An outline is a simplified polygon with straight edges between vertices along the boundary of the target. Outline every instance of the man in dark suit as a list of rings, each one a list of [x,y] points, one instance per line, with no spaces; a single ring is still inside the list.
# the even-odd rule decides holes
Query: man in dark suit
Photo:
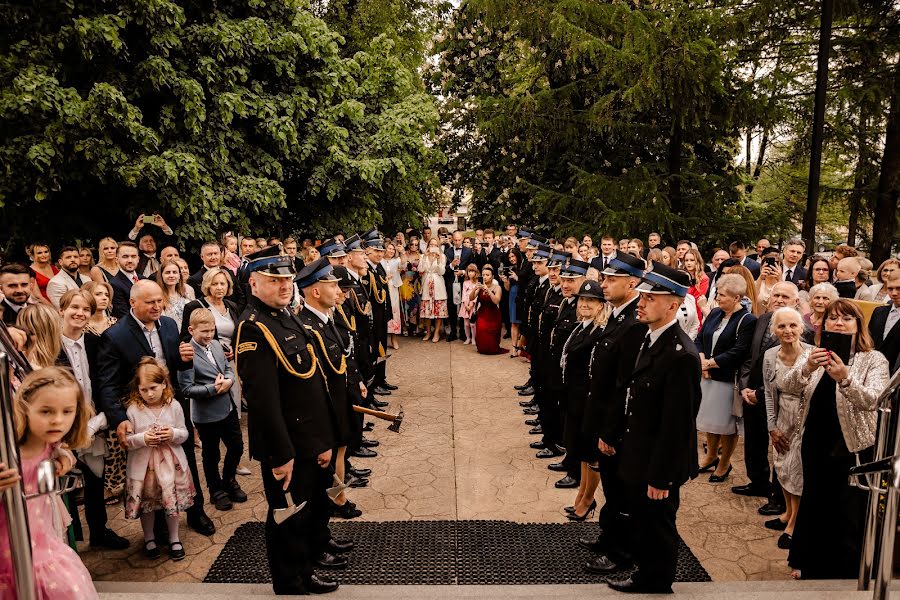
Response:
[[[1,303],[3,314],[3,322],[7,325],[11,326],[16,324],[18,313],[32,302],[31,298],[32,292],[31,274],[28,268],[18,263],[10,263],[0,267],[0,292],[2,299]]]
[[[807,270],[803,267],[801,263],[805,250],[805,242],[801,239],[797,238],[793,238],[784,244],[782,255],[782,279],[793,283],[798,286],[807,278]]]
[[[117,258],[119,270],[115,276],[110,279],[110,283],[113,288],[113,295],[111,307],[111,313],[116,319],[121,320],[127,315],[131,309],[130,299],[132,286],[144,278],[136,271],[139,259],[137,246],[132,242],[120,242],[117,249]]]
[[[642,260],[625,253],[619,253],[608,260],[607,265],[601,272],[604,277],[601,286],[605,298],[614,308],[594,351],[590,369],[591,377],[589,395],[586,408],[584,430],[597,437],[609,449],[620,441],[624,430],[622,426],[624,406],[619,406],[619,397],[616,392],[619,374],[620,347],[629,336],[643,340],[647,330],[646,325],[639,323],[637,317],[638,294],[636,290],[644,274],[644,264]],[[631,552],[621,541],[627,538],[627,521],[624,503],[624,487],[618,473],[619,456],[614,452],[600,454],[599,467],[605,502],[599,513],[600,536],[593,538],[579,540],[583,546],[600,554],[585,565],[586,570],[597,573],[608,573],[627,563]],[[596,268],[602,265],[602,257],[595,257],[591,263]]]
[[[620,455],[619,474],[625,486],[626,503],[631,519],[632,554],[638,569],[626,580],[608,580],[608,585],[615,590],[630,593],[670,593],[675,576],[678,542],[676,519],[680,498],[680,486],[698,474],[696,418],[700,402],[700,360],[693,343],[678,324],[677,314],[691,282],[688,274],[654,262],[638,289],[642,296],[638,304],[638,319],[650,329],[643,340],[633,339],[623,349],[623,360],[632,363],[620,392],[624,397],[624,433],[621,443],[614,451]]]
[[[351,550],[352,544],[333,541],[328,527],[329,501],[326,490],[332,483],[332,472],[329,468],[336,443],[335,420],[325,377],[311,348],[315,340],[298,317],[288,310],[293,296],[294,264],[290,256],[271,253],[248,262],[251,294],[237,330],[235,347],[238,369],[249,410],[248,431],[250,456],[261,462],[261,471],[268,508],[265,529],[266,550],[275,594],[301,594],[332,592],[339,587],[337,582],[315,574],[314,570],[320,559],[337,564],[335,554]],[[306,502],[301,514],[295,514],[280,524],[275,522],[274,510],[287,508]]]
[[[484,229],[484,241],[482,245],[480,260],[476,260],[480,270],[486,264],[491,264],[494,269],[494,273],[497,274],[502,264],[502,252],[500,248],[495,245],[495,232],[491,229]]]
[[[448,294],[448,314],[449,334],[446,341],[451,342],[458,339],[458,305],[453,302],[453,283],[458,281],[461,286],[464,279],[467,266],[475,261],[471,249],[463,247],[463,232],[455,231],[452,235],[452,243],[444,249],[447,266],[444,275],[445,284]]]
[[[893,374],[900,365],[900,317],[900,273],[894,272],[889,280],[884,284],[892,304],[876,308],[869,322],[869,331],[875,345],[875,349],[881,352],[887,358]]]
[[[738,388],[744,401],[743,411],[745,432],[744,437],[744,457],[749,484],[732,487],[732,492],[740,495],[770,498],[769,502],[760,509],[760,513],[767,515],[784,513],[784,499],[777,478],[770,473],[769,458],[769,445],[762,365],[765,352],[779,343],[777,338],[769,331],[772,315],[777,309],[785,307],[798,307],[799,293],[795,284],[784,281],[774,285],[768,303],[768,312],[758,317],[751,344],[751,351],[739,372]],[[812,343],[809,329],[804,335],[804,342]],[[770,487],[770,475],[773,480]]]
[[[729,252],[732,258],[738,261],[739,265],[746,267],[751,273],[754,280],[758,279],[760,274],[760,264],[746,256],[746,248],[742,241],[734,241],[729,246]]]
[[[162,289],[154,282],[143,280],[135,283],[130,292],[130,310],[101,336],[97,359],[97,367],[99,390],[98,409],[105,413],[110,428],[116,431],[120,441],[124,443],[126,435],[133,432],[132,424],[128,421],[122,401],[129,393],[129,386],[138,363],[145,356],[154,357],[168,368],[173,387],[177,390],[177,372],[192,367],[193,349],[190,344],[180,342],[178,325],[170,318],[162,315],[163,298]],[[194,504],[187,510],[189,527],[205,535],[212,535],[216,528],[203,510],[204,499],[196,462],[193,435],[189,435],[183,446],[195,487]],[[193,432],[189,402],[179,391],[176,395],[182,406],[187,430]],[[165,519],[156,519],[163,524]]]

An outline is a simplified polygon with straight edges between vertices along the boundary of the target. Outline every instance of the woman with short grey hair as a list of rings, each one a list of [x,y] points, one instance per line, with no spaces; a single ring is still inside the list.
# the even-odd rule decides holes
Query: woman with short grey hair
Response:
[[[710,483],[723,483],[732,470],[731,457],[735,449],[738,437],[738,421],[742,416],[742,401],[736,393],[736,377],[741,366],[749,355],[757,318],[741,302],[747,291],[747,282],[741,275],[727,274],[719,277],[716,283],[716,300],[718,305],[704,321],[699,334],[695,340],[697,350],[700,354],[703,379],[701,381],[701,403],[697,418],[697,431],[707,433],[707,448],[705,458],[701,460],[700,469],[703,473],[715,469],[709,479]]]
[[[818,334],[821,330],[825,311],[832,302],[838,299],[839,295],[838,290],[830,282],[815,284],[808,292],[808,301],[809,311],[804,313],[803,317],[806,324],[814,333]]]

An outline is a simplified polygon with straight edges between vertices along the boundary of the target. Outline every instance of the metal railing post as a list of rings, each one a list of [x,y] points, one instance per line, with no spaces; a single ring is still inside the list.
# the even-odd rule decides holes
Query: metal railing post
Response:
[[[15,588],[18,600],[35,600],[37,596],[33,571],[31,544],[23,482],[20,482],[1,494],[7,521]],[[0,352],[0,462],[4,462],[9,468],[16,468],[21,474],[21,467],[16,440],[15,426],[13,420],[12,391],[9,366],[9,356],[4,352]]]

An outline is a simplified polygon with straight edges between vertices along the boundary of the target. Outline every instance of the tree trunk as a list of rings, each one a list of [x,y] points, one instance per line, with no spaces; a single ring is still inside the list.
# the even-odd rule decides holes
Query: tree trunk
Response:
[[[759,150],[751,181],[747,186],[746,190],[748,195],[752,194],[754,187],[754,182],[760,178],[765,156],[767,150],[769,135],[768,126],[763,131],[761,138]]]
[[[751,151],[752,153],[752,128],[748,127],[746,135],[746,140],[745,149],[746,157],[745,170],[748,177],[751,176],[752,170]]]
[[[867,103],[863,101],[859,105],[857,128],[857,162],[854,174],[854,188],[850,196],[849,207],[850,211],[849,215],[847,244],[855,247],[857,233],[859,229],[859,218],[860,210],[864,202],[865,191],[869,183],[869,142],[868,138],[869,112]]]
[[[893,239],[897,229],[898,209],[898,199],[900,199],[900,61],[895,66],[895,75],[887,124],[884,148],[873,216],[873,235],[871,253],[871,259],[876,266],[890,256]]]
[[[681,123],[676,115],[670,140],[668,151],[668,168],[669,172],[668,183],[668,191],[670,207],[671,211],[675,214],[681,216],[683,209],[682,184],[681,176],[682,164],[682,150],[683,128]]]

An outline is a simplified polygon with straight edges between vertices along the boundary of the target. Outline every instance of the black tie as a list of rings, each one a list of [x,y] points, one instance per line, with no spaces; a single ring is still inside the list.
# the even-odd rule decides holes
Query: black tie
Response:
[[[603,270],[605,270],[607,266],[607,262],[608,260],[606,256],[604,256],[602,260],[602,264]]]
[[[650,344],[650,336],[649,332],[646,336],[637,356],[635,363],[635,368],[637,367],[645,351],[649,348]]]
[[[793,269],[789,269],[786,274],[785,279],[785,281],[792,281],[792,277]]]

